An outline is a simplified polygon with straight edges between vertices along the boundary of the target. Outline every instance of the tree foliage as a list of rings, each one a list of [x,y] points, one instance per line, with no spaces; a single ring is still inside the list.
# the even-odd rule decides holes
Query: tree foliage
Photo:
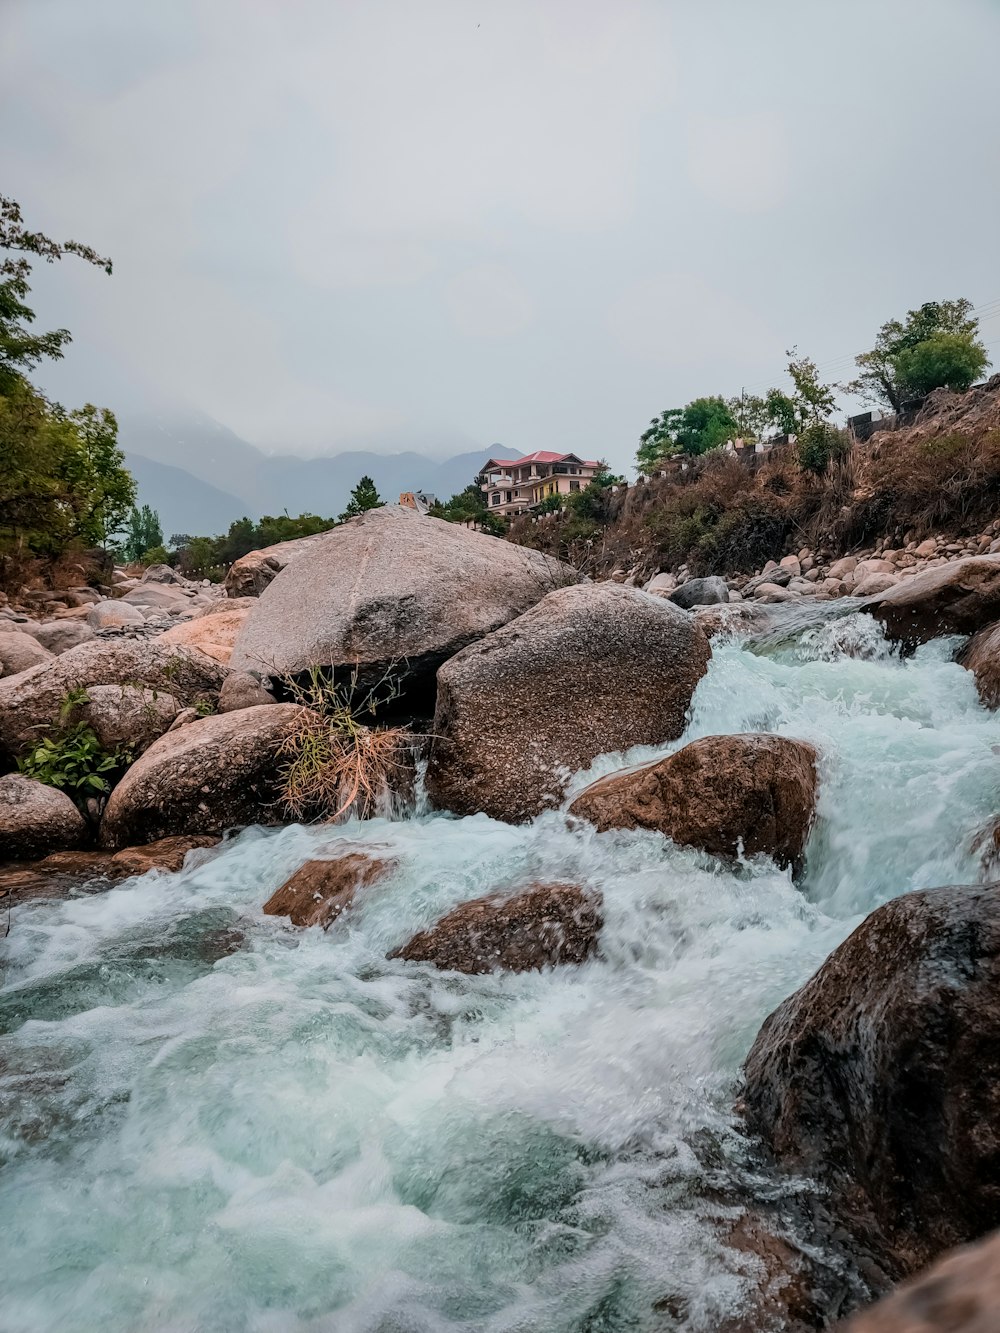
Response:
[[[142,561],[149,551],[163,547],[163,534],[158,513],[145,503],[140,509],[132,505],[127,523],[125,537],[120,548],[120,554],[125,560],[133,562]]]
[[[352,491],[351,497],[345,509],[339,516],[341,522],[374,508],[383,506],[385,502],[379,495],[374,482],[369,476],[364,475]]]
[[[90,247],[74,241],[60,242],[26,227],[18,204],[4,195],[0,200],[0,361],[0,579],[14,587],[33,558],[59,556],[69,545],[106,545],[119,530],[135,500],[135,487],[117,444],[117,422],[112,412],[89,405],[70,412],[49,401],[25,377],[44,359],[60,358],[71,335],[65,328],[38,334],[33,331],[34,312],[27,303],[32,257],[49,263],[71,254],[111,272],[111,263]]]
[[[918,309],[908,311],[904,320],[894,319],[886,322],[879,331],[873,348],[855,358],[860,374],[844,388],[866,401],[900,411],[906,401],[942,386],[964,392],[989,365],[986,349],[979,337],[979,323],[967,298],[954,300],[925,302]]]
[[[636,457],[640,470],[648,471],[663,459],[681,453],[699,456],[738,434],[738,426],[730,403],[723,397],[716,395],[691,400],[684,408],[668,409],[652,420],[648,429],[642,434]]]
[[[39,334],[32,332],[34,313],[24,300],[30,292],[31,255],[51,263],[67,255],[74,255],[111,273],[113,264],[88,246],[75,241],[57,242],[40,232],[30,231],[25,227],[19,205],[12,199],[0,194],[0,249],[6,253],[0,265],[0,394],[9,391],[17,377],[31,370],[43,360],[61,358],[64,346],[72,339],[69,330],[59,329]]]

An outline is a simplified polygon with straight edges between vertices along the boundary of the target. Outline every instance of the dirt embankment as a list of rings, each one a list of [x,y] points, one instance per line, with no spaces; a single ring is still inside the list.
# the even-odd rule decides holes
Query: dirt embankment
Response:
[[[748,464],[721,450],[686,463],[674,462],[667,476],[634,484],[609,496],[601,518],[585,517],[574,510],[515,521],[509,539],[564,558],[594,577],[620,576],[640,582],[662,570],[700,575],[750,573],[805,547],[826,562],[880,543],[898,547],[936,535],[956,540],[983,532],[1000,511],[1000,374],[983,385],[964,394],[936,390],[908,427],[878,431],[864,444],[843,437],[843,450],[819,475],[800,466],[794,444],[783,446]]]

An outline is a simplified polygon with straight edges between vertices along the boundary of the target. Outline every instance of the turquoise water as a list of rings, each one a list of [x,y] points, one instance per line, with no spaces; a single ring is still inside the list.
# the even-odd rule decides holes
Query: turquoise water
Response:
[[[730,1112],[740,1064],[762,1020],[874,906],[908,889],[982,877],[971,841],[1000,804],[1000,718],[984,711],[944,640],[901,663],[866,617],[808,630],[797,643],[765,655],[718,642],[684,738],[762,728],[813,741],[822,752],[820,808],[801,887],[764,861],[735,873],[654,835],[572,831],[555,812],[524,828],[432,815],[319,830],[246,831],[208,862],[175,876],[148,874],[100,895],[17,906],[0,960],[0,1328],[6,1333],[76,1330],[256,1333],[479,1333],[585,1333],[631,1329],[711,1329],[741,1302],[752,1275],[718,1237],[739,1206],[718,1201],[752,1187]],[[533,879],[572,880],[603,892],[606,921],[599,960],[543,974],[460,977],[385,958],[386,952],[459,901]],[[350,845],[391,853],[398,870],[330,931],[299,931],[260,912],[269,894],[309,855]],[[678,746],[600,759],[589,776]]]

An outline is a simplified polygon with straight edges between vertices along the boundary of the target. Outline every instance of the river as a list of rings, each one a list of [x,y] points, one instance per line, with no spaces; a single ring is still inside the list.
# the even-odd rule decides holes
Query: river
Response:
[[[100,894],[18,906],[0,957],[0,1326],[4,1333],[161,1333],[584,1333],[677,1328],[709,1331],[744,1299],[745,1261],[719,1242],[729,1188],[753,1192],[755,1180],[731,1111],[741,1063],[762,1021],[876,905],[910,889],[982,878],[972,837],[998,809],[1000,717],[979,707],[972,676],[949,660],[955,642],[941,639],[901,662],[866,616],[816,626],[768,652],[717,642],[685,735],[676,745],[600,759],[590,777],[709,734],[763,729],[815,742],[822,756],[819,813],[801,886],[764,862],[733,871],[649,833],[594,835],[551,813],[524,827],[434,815],[321,829],[246,830],[213,859],[179,875],[150,874]],[[460,977],[384,957],[387,951],[461,901],[530,880],[577,881],[604,894],[602,955],[583,966],[539,974]],[[260,912],[267,897],[307,857],[336,842],[386,851],[399,870],[329,932],[297,930]]]

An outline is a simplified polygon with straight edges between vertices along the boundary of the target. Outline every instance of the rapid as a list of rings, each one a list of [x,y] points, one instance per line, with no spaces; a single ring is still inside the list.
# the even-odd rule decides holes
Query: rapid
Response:
[[[980,707],[972,675],[951,661],[955,641],[937,640],[901,660],[867,616],[816,623],[767,647],[717,639],[684,736],[672,746],[604,757],[572,786],[708,734],[766,730],[815,743],[822,757],[819,808],[800,885],[765,860],[732,869],[650,833],[593,833],[552,812],[523,827],[429,813],[331,828],[246,829],[215,856],[175,876],[153,872],[99,894],[19,905],[0,951],[0,1325],[3,1332],[196,1333],[587,1333],[655,1329],[712,1330],[746,1298],[751,1263],[720,1239],[745,1202],[776,1188],[755,1166],[733,1112],[742,1061],[763,1020],[873,908],[906,890],[984,878],[974,835],[998,812],[1000,716]],[[600,955],[582,966],[521,975],[457,976],[384,956],[457,903],[533,880],[568,881],[601,890],[605,919]],[[398,870],[326,933],[263,916],[261,904],[305,858],[335,846],[360,846],[395,858]]]

